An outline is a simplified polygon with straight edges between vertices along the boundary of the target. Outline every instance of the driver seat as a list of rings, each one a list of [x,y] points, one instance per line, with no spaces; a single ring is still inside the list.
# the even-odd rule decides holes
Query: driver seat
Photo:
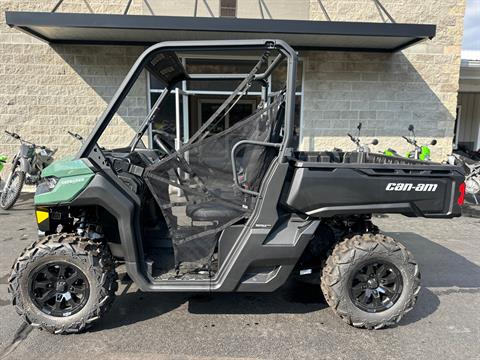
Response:
[[[198,204],[192,205],[187,206],[186,211],[186,215],[194,221],[219,221],[221,222],[226,219],[232,219],[240,216],[242,212],[238,210],[226,206],[219,202],[212,201],[212,202]]]
[[[186,206],[186,215],[194,221],[214,221],[223,222],[227,220],[233,219],[241,215],[243,211],[228,207],[219,202],[212,201],[204,203]],[[246,172],[256,174],[252,180],[256,183],[252,185],[258,186],[261,180],[268,167],[264,164],[269,164],[273,158],[270,153],[259,147],[250,147],[250,149],[246,150],[243,156],[247,167]],[[283,119],[285,113],[284,102],[282,102],[272,124],[270,124],[269,134],[266,139],[257,138],[259,134],[255,134],[253,140],[262,140],[272,142],[280,142],[281,125],[282,125],[281,119]],[[262,164],[260,167],[258,161]]]

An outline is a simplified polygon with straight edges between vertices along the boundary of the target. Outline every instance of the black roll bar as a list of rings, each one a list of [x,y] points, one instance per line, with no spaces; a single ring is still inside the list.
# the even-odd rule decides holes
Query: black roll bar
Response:
[[[260,40],[203,41],[196,41],[164,42],[156,44],[150,47],[143,52],[134,64],[112,98],[106,109],[97,122],[94,128],[83,144],[76,157],[81,158],[88,157],[96,146],[100,137],[119,108],[125,98],[151,58],[161,52],[172,51],[199,51],[212,50],[216,51],[249,50],[277,50],[281,53],[274,60],[263,74],[257,74],[259,79],[268,77],[278,63],[285,57],[287,58],[287,76],[285,122],[284,143],[280,150],[282,161],[286,161],[285,156],[291,147],[292,142],[295,96],[295,83],[297,59],[297,54],[288,44],[281,40],[258,39]],[[167,84],[166,88],[170,91],[174,84]],[[146,120],[142,125],[148,124],[148,116]],[[176,79],[176,82],[189,79]],[[166,95],[164,95],[161,101],[165,100]]]

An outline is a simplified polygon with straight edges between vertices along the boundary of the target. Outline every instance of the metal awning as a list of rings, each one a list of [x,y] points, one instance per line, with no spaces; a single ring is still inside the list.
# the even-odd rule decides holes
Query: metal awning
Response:
[[[6,11],[6,23],[11,26],[49,43],[56,44],[96,44],[119,45],[146,45],[169,40],[216,40],[278,38],[285,41],[295,48],[301,50],[340,50],[388,52],[398,51],[425,39],[435,37],[436,26],[427,24],[373,23],[322,21],[242,19],[220,18],[135,15],[90,14],[78,13],[14,12]]]

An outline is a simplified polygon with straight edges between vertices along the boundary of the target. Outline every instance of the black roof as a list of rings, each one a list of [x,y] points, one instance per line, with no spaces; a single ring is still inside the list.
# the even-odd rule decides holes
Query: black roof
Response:
[[[244,19],[194,17],[96,14],[74,13],[59,13],[6,11],[6,23],[11,26],[49,43],[56,44],[96,44],[119,45],[150,45],[157,42],[173,40],[223,40],[277,38],[285,41],[298,50],[327,50],[395,52],[425,39],[435,37],[436,26],[427,24],[372,23],[324,21]]]

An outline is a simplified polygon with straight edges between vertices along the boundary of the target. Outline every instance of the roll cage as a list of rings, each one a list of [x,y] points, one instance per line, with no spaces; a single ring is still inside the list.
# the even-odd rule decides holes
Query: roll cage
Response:
[[[276,67],[285,59],[287,63],[287,70],[285,96],[285,114],[283,139],[279,151],[281,163],[286,161],[286,156],[292,154],[293,138],[296,70],[297,62],[297,54],[288,44],[280,40],[264,40],[202,41],[176,42],[163,42],[152,46],[145,50],[134,64],[96,124],[77,154],[76,158],[88,158],[102,168],[109,168],[102,155],[97,143],[99,139],[144,69],[148,70],[166,86],[141,125],[130,146],[133,151],[141,138],[148,130],[157,112],[161,107],[170,91],[181,81],[190,80],[206,80],[210,81],[227,80],[258,81],[262,86],[262,96],[265,100],[268,96],[266,81]],[[278,54],[263,73],[247,74],[188,74],[176,54],[177,52],[214,51],[256,51],[270,52],[277,49]],[[227,106],[235,92],[222,105]],[[238,86],[236,91],[242,91]],[[191,137],[195,140],[195,134]]]
[[[159,43],[145,50],[132,67],[76,156],[88,160],[100,171],[88,188],[71,205],[78,206],[95,203],[103,207],[117,219],[124,260],[129,274],[142,289],[160,290],[169,288],[169,280],[153,277],[145,258],[145,239],[142,233],[142,196],[125,184],[111,159],[111,152],[100,148],[97,143],[137,80],[145,69],[155,76],[165,87],[140,126],[128,148],[120,151],[134,153],[142,151],[136,146],[150,128],[167,96],[180,81],[197,80],[209,81],[232,80],[240,83],[209,119],[178,149],[142,169],[141,175],[160,208],[171,236],[175,258],[175,270],[183,263],[208,260],[207,268],[211,270],[211,259],[221,237],[236,240],[228,245],[224,240],[215,277],[192,281],[182,280],[183,288],[192,290],[225,289],[236,285],[252,260],[240,250],[254,235],[256,224],[273,226],[278,218],[276,209],[288,167],[288,159],[293,153],[293,137],[297,54],[287,43],[276,40],[239,40],[235,41],[203,41]],[[188,74],[176,54],[197,52],[244,52],[260,54],[258,62],[248,74]],[[255,113],[219,134],[209,134],[206,128],[214,124],[222,111],[228,112],[239,98],[245,95],[253,82],[261,84],[262,101]],[[201,164],[204,150],[211,153],[214,146],[221,146],[228,158],[223,161],[229,163],[228,172],[204,173]],[[268,80],[276,68],[286,62],[286,76],[282,78],[283,88],[279,91],[271,91]],[[255,179],[245,187],[239,186],[238,177],[239,158],[248,158],[252,169],[244,162],[246,178]],[[193,220],[187,227],[176,221],[174,208],[186,206],[187,216]],[[185,195],[179,203],[169,195],[168,186],[173,186],[184,191]],[[269,286],[276,287],[291,270],[290,264]],[[112,192],[125,200],[113,207]],[[281,259],[299,255],[289,251],[287,256],[279,249]],[[229,134],[228,145],[224,146],[223,136]],[[180,178],[178,169],[188,176]],[[112,199],[103,203],[101,198]],[[242,267],[236,271],[232,267]],[[213,221],[211,226],[204,224]],[[238,256],[243,260],[235,261]],[[255,151],[251,148],[263,149]]]

